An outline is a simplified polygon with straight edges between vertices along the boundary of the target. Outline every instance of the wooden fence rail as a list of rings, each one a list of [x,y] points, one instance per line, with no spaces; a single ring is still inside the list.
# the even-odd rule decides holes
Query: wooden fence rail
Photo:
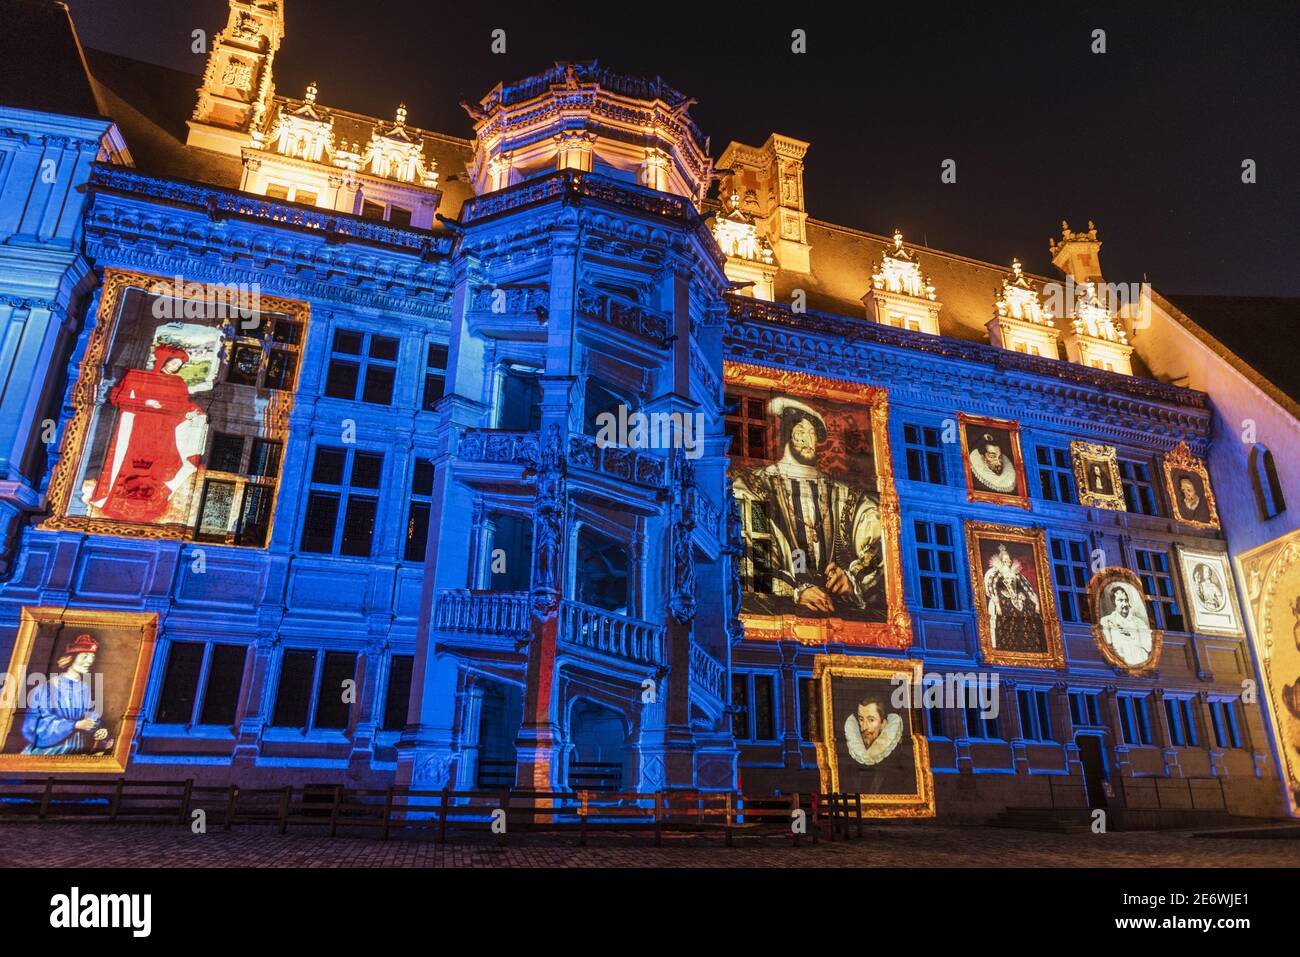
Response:
[[[794,843],[863,837],[863,808],[858,795],[834,794],[748,795],[739,793],[690,791],[614,792],[599,790],[552,792],[426,790],[402,787],[360,789],[331,785],[286,786],[281,788],[200,785],[192,781],[139,781],[123,779],[50,779],[0,782],[0,821],[148,823],[190,826],[202,815],[206,827],[275,826],[283,835],[292,827],[316,826],[335,837],[341,829],[367,831],[386,841],[394,831],[424,832],[443,844],[449,830],[490,832],[503,845],[511,832],[576,832],[581,846],[595,833],[646,833],[660,846],[665,835],[720,835],[727,846],[733,846],[736,835],[790,837]]]

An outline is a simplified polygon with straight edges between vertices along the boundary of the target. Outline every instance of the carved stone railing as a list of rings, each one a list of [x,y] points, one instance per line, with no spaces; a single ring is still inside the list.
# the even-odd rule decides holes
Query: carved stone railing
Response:
[[[536,432],[482,429],[467,429],[460,435],[457,447],[457,458],[462,461],[530,465],[537,463],[540,449],[540,435]]]
[[[699,222],[699,216],[689,198],[619,182],[598,174],[569,170],[561,170],[476,197],[466,202],[462,210],[461,223],[467,224],[505,213],[512,212],[558,197],[582,197],[599,200],[637,212],[651,213],[689,222]]]
[[[490,285],[483,285],[475,288],[470,296],[470,310],[477,312],[485,312],[515,315],[521,314],[537,315],[540,309],[543,313],[549,308],[549,289],[538,287],[498,287]]]
[[[435,609],[433,628],[437,631],[501,635],[527,634],[530,630],[529,596],[525,593],[503,592],[487,592],[479,593],[462,590],[445,590],[439,593]]]
[[[591,469],[615,478],[657,488],[665,487],[667,480],[667,461],[663,456],[639,451],[620,445],[601,445],[591,436],[571,433],[568,460],[575,467]]]
[[[1106,371],[1056,359],[1011,351],[984,343],[922,333],[869,321],[812,310],[796,313],[789,306],[728,294],[729,339],[733,336],[735,327],[748,322],[762,322],[794,327],[803,332],[827,334],[855,342],[876,343],[924,352],[948,358],[992,364],[995,368],[1039,375],[1083,385],[1103,391],[1117,392],[1180,406],[1202,409],[1208,409],[1208,398],[1205,393],[1153,380]]]
[[[665,347],[671,328],[670,316],[631,303],[627,303],[585,285],[578,288],[576,300],[576,310],[579,315],[636,335],[661,347]]]
[[[703,494],[698,494],[696,500],[697,520],[700,526],[720,540],[723,535],[723,518],[721,510],[707,497]]]
[[[561,640],[580,647],[638,663],[660,666],[666,663],[665,627],[645,622],[569,600],[561,601],[559,636]]]
[[[182,181],[151,177],[129,169],[98,165],[92,168],[90,182],[91,188],[147,197],[204,211],[212,218],[237,217],[320,231],[330,240],[353,240],[395,247],[429,256],[450,255],[454,241],[451,236],[415,228],[399,228],[357,216],[274,200],[237,191]]]
[[[716,401],[721,401],[723,392],[719,378],[709,367],[698,345],[692,336],[690,355],[690,369],[699,376],[709,397]]]
[[[692,684],[700,687],[726,704],[726,668],[710,655],[698,644],[692,641],[690,648],[690,679]]]

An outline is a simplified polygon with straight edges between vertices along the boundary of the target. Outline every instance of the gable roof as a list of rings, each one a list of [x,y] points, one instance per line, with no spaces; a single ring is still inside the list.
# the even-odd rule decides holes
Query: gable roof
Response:
[[[106,115],[96,96],[68,8],[62,3],[51,0],[0,0],[0,105],[50,113],[97,118]]]

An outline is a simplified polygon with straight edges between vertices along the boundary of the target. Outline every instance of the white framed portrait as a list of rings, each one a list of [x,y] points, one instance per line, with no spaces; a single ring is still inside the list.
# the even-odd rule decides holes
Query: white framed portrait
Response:
[[[1178,560],[1192,627],[1195,632],[1226,637],[1244,637],[1243,619],[1226,553],[1177,544]]]

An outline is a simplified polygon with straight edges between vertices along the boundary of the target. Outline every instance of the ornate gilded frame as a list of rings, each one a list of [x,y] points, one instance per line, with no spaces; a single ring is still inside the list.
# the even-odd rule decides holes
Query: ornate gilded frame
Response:
[[[1122,480],[1118,464],[1118,453],[1115,447],[1075,440],[1070,442],[1070,449],[1077,493],[1081,505],[1113,510],[1124,511],[1126,507],[1123,491]],[[1086,464],[1087,460],[1103,462],[1107,469],[1114,492],[1109,496],[1094,492],[1088,486]]]
[[[1229,558],[1227,552],[1194,547],[1179,543],[1175,543],[1184,596],[1193,633],[1233,638],[1245,637],[1245,623]],[[1227,599],[1236,623],[1236,628],[1223,628],[1206,624],[1197,617],[1196,604],[1191,592],[1194,586],[1191,567],[1193,560],[1209,561],[1213,563],[1222,576]]]
[[[833,677],[893,678],[901,674],[907,677],[908,701],[912,700],[912,677],[922,665],[921,661],[844,655],[819,655],[814,657],[813,677],[818,682],[821,734],[815,748],[822,792],[840,792],[838,759],[836,755],[832,681]],[[861,795],[865,816],[883,818],[914,818],[935,816],[934,782],[926,740],[917,708],[908,707],[917,784],[916,794]]]
[[[1110,646],[1103,638],[1101,623],[1101,597],[1105,589],[1115,582],[1121,580],[1133,587],[1142,599],[1142,609],[1150,621],[1142,583],[1134,572],[1122,566],[1108,566],[1095,573],[1088,583],[1088,598],[1094,640],[1103,658],[1112,666],[1132,676],[1150,675],[1157,669],[1162,654],[1163,632],[1151,626],[1152,638],[1152,649],[1146,661],[1136,666],[1127,664]]]
[[[899,541],[901,521],[898,496],[896,492],[888,432],[888,389],[806,373],[745,363],[724,363],[725,385],[780,391],[793,395],[853,404],[870,410],[884,550],[887,613],[885,622],[859,622],[833,618],[813,618],[790,614],[765,616],[740,613],[747,639],[767,641],[792,640],[815,646],[829,642],[887,648],[906,648],[912,645],[911,619],[904,602],[902,566]]]
[[[117,330],[122,296],[128,288],[138,288],[150,294],[159,285],[175,284],[175,279],[148,274],[106,269],[95,326],[91,333],[70,397],[74,412],[64,431],[58,461],[51,475],[48,494],[49,516],[39,525],[40,529],[81,531],[93,534],[153,540],[194,541],[194,529],[187,525],[135,523],[67,514],[96,407],[95,398],[102,379],[102,367]],[[293,389],[272,394],[264,416],[267,427],[266,437],[279,440],[287,445],[289,418],[302,369],[301,353]],[[305,343],[310,319],[310,304],[296,300],[259,295],[259,314],[284,314],[302,324]],[[279,483],[278,478],[266,538],[270,542],[278,515]],[[211,293],[214,284],[194,281],[196,285]],[[204,473],[201,469],[196,480],[201,481]]]
[[[1216,500],[1205,464],[1191,453],[1190,447],[1184,442],[1179,442],[1164,458],[1162,464],[1166,490],[1170,506],[1171,516],[1176,522],[1192,528],[1219,529],[1221,524],[1217,513]],[[1184,517],[1181,512],[1172,473],[1176,470],[1188,471],[1198,475],[1201,479],[1207,506],[1209,521],[1204,522]]]
[[[1064,651],[1044,530],[968,520],[965,525],[969,567],[982,657],[986,664],[1026,667],[1059,669],[1065,667]],[[1033,550],[1047,650],[1042,653],[1001,651],[993,648],[989,625],[987,598],[983,590],[984,571],[979,552],[980,541],[989,538],[1029,545]]]
[[[1020,426],[1018,421],[970,415],[958,411],[957,418],[962,458],[962,468],[966,483],[969,501],[1013,506],[1027,509],[1031,507],[1023,453],[1020,438]],[[1018,487],[1023,494],[1015,495],[980,491],[975,489],[969,463],[970,452],[966,432],[968,426],[975,427],[991,427],[1009,433]]]
[[[10,660],[7,680],[25,680],[31,654],[40,624],[55,623],[76,627],[109,627],[141,630],[141,638],[128,697],[111,755],[43,755],[0,754],[0,771],[53,773],[58,772],[124,772],[139,718],[157,634],[158,614],[51,607],[22,607],[18,634]],[[0,746],[7,741],[16,709],[5,695],[0,710]],[[18,693],[26,691],[24,683]]]

